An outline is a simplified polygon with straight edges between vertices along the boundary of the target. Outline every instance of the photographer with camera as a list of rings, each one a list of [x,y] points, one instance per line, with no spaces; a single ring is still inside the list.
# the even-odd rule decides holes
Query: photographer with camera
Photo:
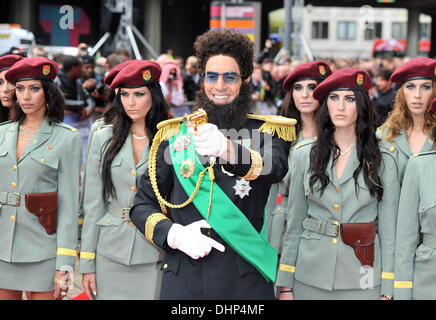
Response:
[[[98,113],[97,117],[101,117],[100,116],[106,104],[107,97],[106,93],[109,88],[103,83],[102,79],[99,75],[95,73],[95,63],[94,58],[88,55],[85,55],[81,57],[83,63],[82,66],[82,76],[77,80],[88,93],[94,101],[95,107],[94,114]]]
[[[163,95],[169,106],[170,112],[174,117],[182,116],[186,113],[190,113],[190,106],[184,105],[185,101],[183,90],[183,80],[180,68],[175,61],[170,61],[162,66],[162,73],[160,77],[160,82],[162,90]]]
[[[183,86],[186,97],[189,102],[194,101],[196,92],[200,89],[199,82],[200,84],[200,75],[198,69],[197,59],[194,55],[187,58],[185,68],[185,73],[183,81]]]

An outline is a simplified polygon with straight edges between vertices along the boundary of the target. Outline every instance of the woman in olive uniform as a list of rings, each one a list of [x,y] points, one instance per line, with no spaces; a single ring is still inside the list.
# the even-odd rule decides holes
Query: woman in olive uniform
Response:
[[[398,213],[395,267],[394,295],[396,299],[427,299],[436,300],[436,294],[436,169],[436,146],[430,151],[421,153],[416,156],[412,156],[408,162],[403,181]],[[433,122],[432,140],[436,141],[436,122]],[[434,99],[431,108],[436,116],[436,99]]]
[[[400,180],[402,183],[406,166],[410,156],[419,153],[428,151],[433,148],[434,142],[431,138],[432,123],[435,117],[430,110],[429,106],[436,95],[435,76],[436,78],[436,60],[423,57],[418,57],[408,61],[397,69],[392,75],[390,80],[395,83],[401,86],[397,92],[394,108],[378,134],[391,143],[391,150],[398,149],[398,160],[397,160]]]
[[[111,124],[116,116],[116,110],[112,107],[113,101],[115,98],[117,89],[110,91],[109,97],[109,101],[105,109],[103,116],[95,121],[90,128],[88,140],[88,149],[90,148],[93,136],[95,131],[100,130],[101,127],[107,124]],[[104,79],[104,83],[109,87],[117,74],[126,66],[132,62],[137,60],[127,60],[117,65],[108,73]],[[79,221],[79,241],[81,238],[82,229],[83,221],[83,195],[80,200]],[[83,176],[83,180],[82,185],[84,185],[86,180],[86,171]],[[88,152],[87,155],[88,158]]]
[[[296,130],[297,139],[292,144],[288,159],[289,164],[290,162],[292,153],[295,148],[299,148],[302,141],[316,136],[317,131],[316,118],[316,112],[320,106],[319,101],[313,98],[313,92],[317,85],[330,75],[331,71],[328,65],[321,61],[313,61],[298,66],[285,80],[283,84],[283,88],[287,93],[283,102],[280,115],[298,120],[297,121]],[[268,228],[268,235],[270,243],[280,254],[282,249],[284,232],[286,228],[286,214],[287,198],[289,191],[290,177],[291,173],[290,170],[282,182],[278,184],[274,184],[271,189],[266,208]],[[278,193],[282,195],[281,203],[276,207]]]
[[[24,59],[14,64],[6,74],[5,78],[16,86],[15,93],[17,101],[13,120],[0,125],[0,236],[1,240],[0,253],[0,299],[21,299],[23,290],[29,293],[27,299],[61,299],[67,294],[69,282],[69,272],[73,272],[77,246],[77,221],[79,201],[79,178],[82,154],[81,139],[76,129],[63,123],[63,95],[59,88],[51,81],[56,77],[58,70],[56,63],[46,58],[35,57]],[[54,193],[57,192],[57,201],[48,197]],[[36,216],[50,213],[50,216]]]
[[[288,204],[288,221],[276,283],[281,289],[280,299],[368,299],[380,299],[380,295],[393,296],[393,270],[395,243],[395,227],[399,193],[399,183],[395,160],[384,143],[375,137],[375,112],[367,93],[372,80],[365,71],[353,68],[345,68],[334,73],[315,88],[313,96],[322,102],[318,116],[318,132],[316,141],[294,150],[290,168],[292,175]]]
[[[168,108],[159,86],[160,66],[150,61],[137,61],[122,69],[112,81],[111,89],[119,88],[112,108],[117,112],[112,125],[104,126],[94,133],[91,143],[86,168],[86,178],[84,190],[84,223],[82,233],[82,246],[80,258],[80,271],[83,275],[83,286],[90,299],[154,299],[159,296],[160,280],[158,264],[160,251],[149,242],[145,238],[133,225],[129,219],[129,212],[136,190],[137,180],[147,168],[149,147],[157,130],[156,125],[167,118]]]
[[[13,118],[13,111],[14,101],[13,103],[14,86],[10,82],[5,79],[5,74],[13,64],[24,58],[18,55],[6,55],[0,58],[0,123],[4,122]]]

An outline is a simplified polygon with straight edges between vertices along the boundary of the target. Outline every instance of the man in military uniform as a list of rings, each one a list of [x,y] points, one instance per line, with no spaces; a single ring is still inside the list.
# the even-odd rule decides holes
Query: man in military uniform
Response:
[[[267,241],[264,220],[264,210],[271,184],[281,181],[287,171],[287,156],[293,134],[295,120],[279,117],[270,117],[249,115],[253,105],[246,80],[251,75],[253,67],[253,55],[252,42],[244,35],[231,30],[207,32],[198,38],[194,45],[198,59],[202,81],[196,104],[197,112],[185,117],[168,120],[158,125],[159,130],[150,149],[149,170],[141,177],[130,215],[132,221],[148,240],[165,251],[161,292],[161,299],[274,299],[273,283],[275,279],[277,267],[277,252]]]

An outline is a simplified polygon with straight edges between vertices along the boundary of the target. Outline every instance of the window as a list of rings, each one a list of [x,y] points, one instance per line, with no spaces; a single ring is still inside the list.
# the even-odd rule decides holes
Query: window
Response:
[[[354,40],[356,35],[355,36],[356,30],[356,23],[354,22],[347,22],[341,21],[343,22],[338,22],[337,38],[340,40]]]
[[[373,40],[377,38],[382,38],[382,22],[374,22],[371,29],[369,25],[364,31],[364,39],[367,40]]]
[[[407,37],[407,23],[405,22],[400,22],[402,23],[397,22],[393,22],[392,27],[392,38],[397,39],[406,39]]]
[[[431,28],[431,24],[429,23],[420,23],[420,32],[419,39],[426,39],[426,40],[430,39],[431,34],[430,32]]]
[[[312,22],[312,39],[328,39],[328,22],[323,22],[315,21],[317,22]]]

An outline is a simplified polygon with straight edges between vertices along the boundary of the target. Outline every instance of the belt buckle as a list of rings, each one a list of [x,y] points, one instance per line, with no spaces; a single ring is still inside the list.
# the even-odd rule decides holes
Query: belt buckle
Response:
[[[335,222],[337,223],[331,223],[330,226],[333,227],[334,227],[334,237],[338,237],[339,233],[339,223]]]
[[[13,206],[18,206],[20,205],[20,201],[21,195],[18,193],[8,193],[7,198],[7,204]]]

